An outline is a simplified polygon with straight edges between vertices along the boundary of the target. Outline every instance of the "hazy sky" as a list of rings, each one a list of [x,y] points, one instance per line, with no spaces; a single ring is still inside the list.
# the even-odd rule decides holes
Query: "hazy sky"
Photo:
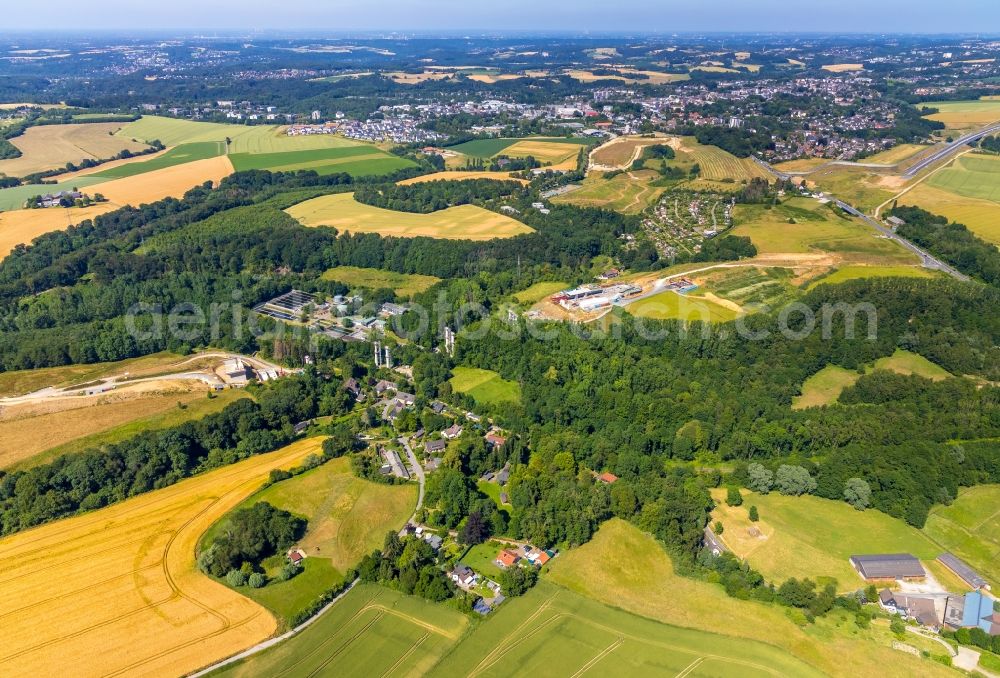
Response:
[[[692,31],[804,31],[885,33],[890,32],[986,32],[1000,35],[1000,0],[821,0],[336,0],[308,0],[291,3],[269,0],[48,0],[42,3],[20,1],[4,3],[0,33],[9,30],[62,29],[161,29],[226,33],[245,30],[358,31],[408,30],[577,31],[675,32]]]

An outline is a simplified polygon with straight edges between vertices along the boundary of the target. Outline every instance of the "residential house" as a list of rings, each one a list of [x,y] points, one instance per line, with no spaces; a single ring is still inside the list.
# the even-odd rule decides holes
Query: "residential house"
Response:
[[[383,395],[387,390],[398,391],[397,383],[385,380],[380,380],[375,384],[374,391],[379,395]]]
[[[444,451],[447,446],[447,442],[442,439],[438,439],[434,440],[426,441],[424,448],[426,453],[430,454]]]
[[[491,447],[502,447],[506,442],[507,438],[494,431],[492,431],[486,434],[485,439],[486,444]]]
[[[479,576],[469,567],[461,563],[457,563],[451,573],[451,579],[461,587],[466,588],[474,586]]]
[[[502,486],[506,485],[509,479],[510,471],[510,466],[509,461],[496,475],[496,481],[498,485]]]
[[[611,484],[618,480],[617,476],[609,472],[603,472],[596,477],[601,482],[605,484]]]
[[[416,397],[412,394],[400,391],[396,391],[395,400],[405,406],[412,406],[415,402]]]
[[[502,569],[506,569],[513,566],[519,562],[520,556],[515,552],[508,549],[504,549],[498,553],[495,561],[496,565]]]
[[[458,437],[462,434],[463,428],[459,424],[454,424],[441,432],[442,437],[446,439],[453,439]]]
[[[302,561],[306,558],[306,553],[301,549],[292,548],[285,554],[290,563],[297,566],[301,565]]]

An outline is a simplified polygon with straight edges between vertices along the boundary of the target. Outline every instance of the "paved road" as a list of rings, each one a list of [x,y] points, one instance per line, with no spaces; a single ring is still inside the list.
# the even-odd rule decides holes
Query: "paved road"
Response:
[[[298,626],[282,635],[264,641],[246,650],[226,659],[211,665],[189,676],[188,678],[199,678],[217,669],[239,661],[267,649],[296,635],[315,622],[327,611],[338,602],[357,585],[360,580],[356,579],[316,614]]]
[[[425,473],[415,454],[411,448],[406,437],[400,436],[397,440],[403,447],[406,452],[414,472],[417,476],[419,484],[418,500],[415,509],[408,522],[415,522],[416,513],[421,509],[424,498],[425,490]]]
[[[964,146],[996,132],[1000,132],[1000,123],[996,123],[992,125],[972,133],[967,134],[947,145],[943,148],[916,163],[901,175],[908,179],[911,178],[927,167],[959,150]]]
[[[894,240],[921,258],[923,267],[930,269],[942,271],[962,281],[968,281],[969,278],[944,262],[938,259],[918,246],[897,234],[883,224],[850,205],[840,200],[835,200],[836,204],[846,212],[861,219],[887,237]]]
[[[722,542],[720,538],[713,532],[710,526],[706,526],[704,532],[704,545],[717,555],[728,552],[729,550]]]

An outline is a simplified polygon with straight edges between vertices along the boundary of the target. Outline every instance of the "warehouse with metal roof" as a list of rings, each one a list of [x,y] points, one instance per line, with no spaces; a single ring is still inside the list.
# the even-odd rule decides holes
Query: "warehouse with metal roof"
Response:
[[[916,557],[910,554],[874,554],[870,555],[854,555],[850,557],[850,563],[865,580],[911,579],[921,579],[926,577],[926,572]]]
[[[945,553],[937,557],[937,560],[959,577],[974,590],[984,589],[989,590],[990,586],[987,581],[963,561],[950,553]]]

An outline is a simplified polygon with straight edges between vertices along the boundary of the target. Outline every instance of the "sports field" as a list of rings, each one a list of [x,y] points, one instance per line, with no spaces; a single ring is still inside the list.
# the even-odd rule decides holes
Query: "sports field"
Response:
[[[936,102],[927,102],[918,104],[918,108],[930,107],[939,111],[926,117],[930,119],[944,123],[948,129],[965,129],[984,126],[993,122],[1000,121],[1000,99],[989,99]]]
[[[1000,202],[969,197],[935,187],[927,181],[916,186],[899,199],[899,204],[918,206],[930,212],[944,216],[953,221],[964,225],[977,236],[1000,246]]]
[[[452,377],[449,381],[454,391],[468,394],[480,404],[500,404],[506,402],[519,402],[521,397],[520,385],[516,382],[503,379],[498,373],[488,370],[460,366],[452,369]]]
[[[388,288],[393,290],[396,294],[407,297],[424,291],[440,281],[438,277],[414,274],[405,274],[377,269],[355,267],[351,266],[340,266],[328,270],[322,275],[322,279],[338,281],[352,287],[362,287],[374,289]]]
[[[659,178],[658,173],[650,169],[624,173],[606,180],[600,173],[592,173],[583,180],[581,188],[559,195],[551,200],[556,204],[571,204],[586,207],[596,207],[610,209],[627,214],[636,214],[653,205],[667,188],[652,186],[651,183]]]
[[[713,513],[713,520],[721,520],[725,529],[720,539],[740,557],[744,558],[771,582],[778,583],[790,577],[837,579],[839,592],[853,591],[865,584],[847,560],[852,554],[909,552],[922,560],[933,560],[943,551],[920,530],[877,510],[858,511],[846,503],[807,495],[796,497],[772,493],[764,496],[744,490],[744,504],[734,508],[725,504],[725,490],[716,490],[713,494],[717,505]],[[750,505],[756,505],[761,519],[754,524],[748,519]]]
[[[995,593],[1000,587],[1000,485],[993,484],[961,489],[956,500],[949,506],[938,505],[933,508],[924,529],[928,535],[948,550],[964,560],[990,582]]]
[[[288,468],[301,462],[307,449],[297,444],[197,476],[104,509],[51,523],[0,540],[0,598],[8,602],[1,612],[5,632],[0,657],[0,675],[65,672],[70,657],[74,676],[148,675],[182,675],[241,650],[272,635],[277,622],[263,607],[200,574],[195,567],[195,546],[199,537],[212,523],[260,486],[273,468]]]
[[[842,391],[856,382],[862,373],[833,365],[828,365],[805,380],[801,388],[801,394],[793,399],[792,409],[799,409],[832,404],[837,401]],[[864,367],[865,373],[877,368],[907,375],[913,374],[937,381],[951,377],[947,371],[918,354],[898,348],[891,356],[883,357]]]
[[[614,518],[603,524],[591,541],[581,547],[566,551],[548,565],[547,580],[617,609],[675,626],[715,633],[724,628],[728,636],[761,642],[778,651],[771,666],[780,673],[813,669],[823,674],[834,676],[878,675],[887,678],[908,678],[912,676],[950,676],[952,671],[933,662],[897,652],[889,646],[876,643],[864,632],[855,631],[853,622],[820,619],[815,625],[800,626],[793,622],[782,607],[727,597],[722,586],[682,576],[675,572],[671,560],[659,542],[630,523]],[[727,640],[713,644],[720,655],[730,646]]]
[[[726,677],[817,676],[821,674],[801,662],[768,645],[705,632],[670,626],[601,604],[563,588],[542,582],[525,596],[505,602],[485,623],[478,626],[457,645],[431,672],[431,676],[469,676],[549,675],[578,676],[587,673],[594,675]]]
[[[444,605],[435,604],[413,596],[407,596],[377,585],[359,584],[331,609],[300,634],[252,657],[212,673],[213,678],[255,678],[259,676],[282,678],[293,676],[327,676],[367,678],[371,676],[423,676],[467,630],[470,622],[465,615]]]
[[[810,198],[794,197],[771,209],[758,205],[737,205],[733,215],[735,226],[732,235],[749,236],[761,254],[825,252],[834,253],[851,262],[882,265],[916,263],[916,257],[893,241],[878,237],[875,230],[858,221],[836,213],[828,206]]]
[[[687,322],[696,321],[718,323],[732,320],[739,316],[738,305],[718,298],[712,299],[705,296],[688,294],[684,295],[668,290],[628,304],[625,308],[631,314],[638,317],[662,320],[669,319],[679,319]]]
[[[30,174],[63,167],[70,162],[75,164],[87,159],[109,159],[125,149],[134,152],[145,150],[148,146],[113,134],[122,127],[122,123],[90,123],[85,124],[47,125],[29,127],[24,134],[9,141],[22,152],[22,157],[0,161],[0,173],[20,177]]]
[[[462,205],[427,214],[399,212],[366,205],[355,201],[351,192],[318,197],[295,205],[284,211],[307,226],[332,226],[343,232],[374,232],[385,236],[408,237],[427,237],[449,239],[484,240],[508,237],[533,232],[529,227],[507,216],[495,213],[473,205]]]
[[[328,462],[305,473],[278,483],[246,499],[237,509],[263,501],[308,519],[307,532],[297,546],[307,553],[302,573],[288,581],[271,583],[260,589],[242,588],[241,592],[268,608],[281,619],[288,619],[306,608],[324,592],[343,579],[343,573],[360,562],[363,556],[381,547],[387,532],[400,529],[411,515],[416,502],[417,485],[385,485],[358,478],[351,469],[348,457],[342,457]],[[264,561],[269,575],[275,575],[287,563],[283,553]],[[310,438],[298,443],[302,450],[322,455],[322,438]],[[217,533],[226,529],[227,522],[223,517],[206,535],[203,546]]]

